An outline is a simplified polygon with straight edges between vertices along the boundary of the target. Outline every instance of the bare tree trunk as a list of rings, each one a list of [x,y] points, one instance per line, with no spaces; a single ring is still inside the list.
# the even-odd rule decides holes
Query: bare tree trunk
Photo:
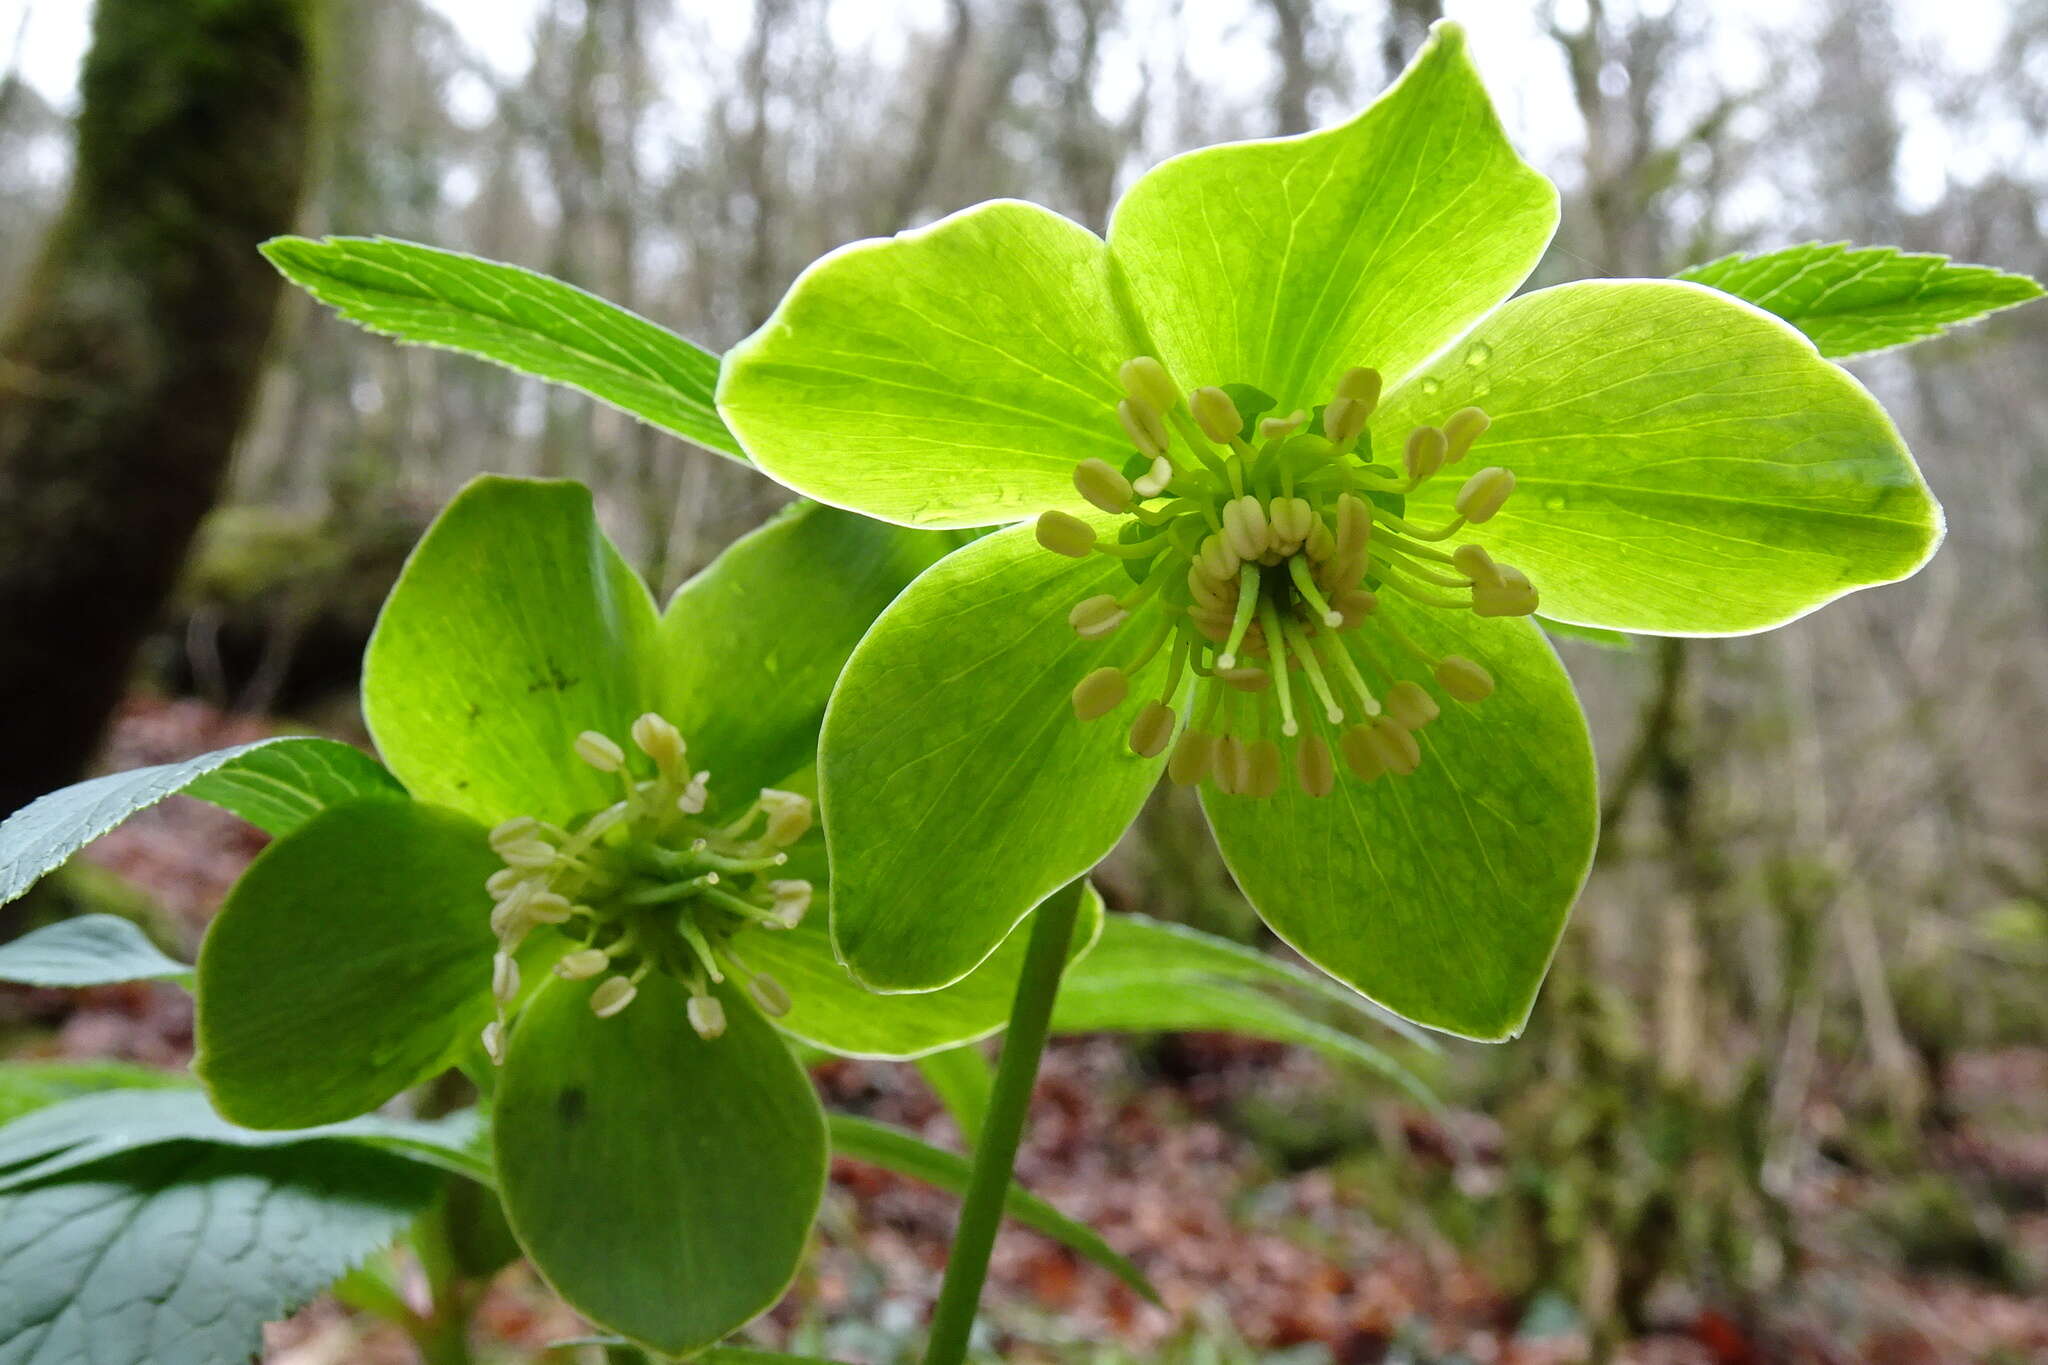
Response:
[[[67,203],[0,337],[0,676],[0,815],[80,775],[124,686],[138,643],[162,608],[197,525],[215,499],[257,377],[281,282],[254,248],[292,225],[308,151],[313,0],[216,0],[200,7],[149,0],[101,0],[85,70],[75,180]]]

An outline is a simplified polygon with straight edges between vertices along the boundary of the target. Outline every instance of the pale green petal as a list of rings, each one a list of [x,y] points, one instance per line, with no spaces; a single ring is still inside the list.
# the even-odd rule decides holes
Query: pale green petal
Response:
[[[1362,783],[1347,772],[1331,795],[1318,800],[1289,785],[1272,799],[1256,800],[1204,791],[1204,806],[1233,877],[1270,927],[1312,962],[1381,1005],[1423,1025],[1490,1042],[1521,1031],[1590,863],[1598,829],[1595,774],[1586,723],[1567,676],[1541,631],[1522,620],[1480,620],[1467,613],[1418,606],[1383,592],[1381,613],[1433,656],[1456,653],[1481,662],[1497,680],[1496,694],[1474,706],[1443,699],[1441,716],[1417,734],[1424,760],[1412,775]],[[1426,680],[1396,652],[1380,646],[1372,656],[1406,676]]]
[[[1109,253],[1099,237],[1050,211],[1018,201],[993,201],[896,237],[855,243],[820,259],[801,276],[766,325],[728,354],[718,392],[719,409],[751,457],[771,476],[821,501],[906,525],[939,528],[995,524],[1021,519],[1049,506],[1080,506],[1071,481],[1075,463],[1096,456],[1120,466],[1132,452],[1115,418],[1119,366],[1140,349],[1111,297]]]
[[[1557,223],[1557,192],[1509,146],[1455,24],[1441,24],[1397,85],[1361,114],[1340,127],[1298,137],[1204,148],[1165,162],[1136,183],[1116,209],[1109,240],[1160,358],[1184,387],[1245,382],[1275,395],[1283,411],[1324,401],[1345,368],[1368,364],[1397,379],[1513,292],[1539,260]]]
[[[1494,421],[1462,466],[1444,472],[1408,499],[1411,519],[1446,516],[1462,475],[1491,464],[1512,469],[1518,486],[1502,513],[1468,535],[1531,577],[1549,619],[1636,633],[1711,635],[1743,633],[1780,625],[1852,590],[1907,577],[1929,558],[1941,537],[1941,514],[1890,419],[1862,386],[1785,322],[1703,286],[1675,281],[1596,281],[1537,291],[1508,303],[1423,373],[1390,395],[1372,424],[1379,449],[1396,449],[1415,424],[1440,422],[1466,404],[1480,405]]]

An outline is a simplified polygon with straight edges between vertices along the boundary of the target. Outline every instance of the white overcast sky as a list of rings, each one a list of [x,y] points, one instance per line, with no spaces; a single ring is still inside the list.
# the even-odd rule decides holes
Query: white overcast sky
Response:
[[[1466,24],[1479,63],[1519,146],[1538,163],[1548,162],[1577,139],[1576,121],[1555,49],[1538,37],[1528,0],[1447,0],[1446,11]],[[14,57],[25,80],[65,109],[75,101],[77,69],[88,39],[91,0],[0,0],[0,62]],[[1982,71],[1994,57],[2011,0],[1896,0],[1909,49],[1938,54],[1950,70]],[[507,77],[522,73],[531,57],[530,32],[543,0],[428,0],[449,18],[473,49]],[[1969,179],[1974,165],[1986,165],[2000,150],[1949,135],[1935,121],[1914,119],[1909,106],[1901,169],[1902,189],[1910,206],[1932,203],[1952,173]],[[1730,83],[1739,84],[1762,65],[1758,35],[1801,8],[1801,0],[1637,0],[1646,10],[1691,3],[1715,5],[1721,46],[1712,57]],[[944,21],[943,0],[894,0],[900,23],[885,28],[873,22],[881,0],[834,4],[833,19],[848,47],[874,43],[877,31],[900,33],[935,27]],[[1227,23],[1210,25],[1218,40],[1211,51],[1192,51],[1193,63],[1218,80],[1243,79],[1244,37]],[[734,46],[743,39],[749,6],[706,6],[698,13],[731,25]],[[1196,0],[1183,12],[1198,16],[1241,15],[1247,6],[1220,0]],[[1372,0],[1340,0],[1340,7],[1370,14],[1381,8]],[[1559,0],[1560,17],[1570,24],[1572,0]]]

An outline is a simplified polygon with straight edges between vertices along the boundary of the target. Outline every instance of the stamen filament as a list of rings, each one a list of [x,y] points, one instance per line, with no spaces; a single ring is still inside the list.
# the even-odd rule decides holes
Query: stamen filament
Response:
[[[1216,664],[1221,669],[1235,668],[1237,653],[1250,626],[1260,595],[1259,569],[1256,564],[1247,562],[1241,567],[1239,577],[1239,596],[1236,606],[1231,630],[1223,648],[1216,657]]]
[[[1295,656],[1299,659],[1314,691],[1323,705],[1327,721],[1333,725],[1341,724],[1345,717],[1343,709],[1335,699],[1305,628],[1298,623],[1290,622],[1286,627],[1287,638]]]
[[[1269,665],[1282,720],[1282,734],[1291,737],[1298,733],[1299,727],[1294,712],[1286,649],[1287,638],[1283,632],[1277,607],[1270,597],[1261,597],[1260,616],[1265,630]]]
[[[1447,609],[1464,610],[1470,607],[1470,600],[1460,600],[1408,581],[1407,575],[1415,571],[1405,568],[1399,559],[1386,559],[1380,564],[1384,572],[1381,578],[1382,583],[1409,598],[1422,604]]]
[[[1297,554],[1290,557],[1288,561],[1290,577],[1301,596],[1320,616],[1324,625],[1335,628],[1342,624],[1342,614],[1332,608],[1315,583],[1311,566],[1305,556]]]

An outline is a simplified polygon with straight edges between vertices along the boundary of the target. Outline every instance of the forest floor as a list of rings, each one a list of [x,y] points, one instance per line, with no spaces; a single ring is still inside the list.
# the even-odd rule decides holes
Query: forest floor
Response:
[[[1516,1304],[1423,1215],[1390,1227],[1370,1185],[1386,1161],[1448,1164],[1460,1146],[1477,1152],[1457,1181],[1487,1185],[1498,1142],[1448,1143],[1438,1121],[1389,1093],[1368,1121],[1383,1159],[1289,1170],[1240,1118],[1264,1098],[1301,1095],[1333,1083],[1323,1064],[1289,1049],[1207,1034],[1156,1045],[1103,1037],[1057,1040],[1046,1061],[1018,1174],[1027,1186],[1098,1229],[1149,1276],[1165,1302],[1157,1308],[1043,1238],[1014,1228],[999,1240],[991,1279],[992,1348],[1009,1362],[1343,1365],[1380,1361],[1542,1365],[1586,1359],[1588,1347],[1568,1300],[1550,1293]],[[1931,1147],[1927,1161],[1953,1176],[2023,1192],[1998,1234],[2023,1267],[2018,1280],[1907,1266],[1910,1259],[1851,1237],[1803,1237],[1799,1271],[1762,1313],[1739,1314],[1695,1293],[1621,1347],[1619,1358],[1647,1365],[1734,1365],[1770,1361],[2018,1364],[2048,1361],[2048,1299],[2037,1292],[2048,1264],[2048,1046],[1962,1056],[1948,1071],[1949,1102],[1966,1119]],[[938,1285],[955,1205],[950,1197],[860,1163],[839,1160],[820,1227],[819,1251],[786,1305],[761,1326],[763,1339],[881,1365],[907,1359]],[[176,799],[104,838],[87,856],[149,894],[188,948],[263,836],[199,803]],[[0,993],[0,1026],[28,1042],[16,1055],[114,1057],[178,1068],[190,1057],[191,1007],[183,992],[163,984],[67,992]],[[125,710],[105,758],[109,768],[159,762],[260,736],[267,727],[192,703],[135,699]],[[547,1344],[585,1330],[522,1265],[500,1275],[479,1312],[479,1360],[540,1360]],[[269,1332],[273,1365],[336,1365],[410,1360],[405,1339],[323,1299]],[[912,1067],[835,1061],[817,1073],[827,1101],[954,1143],[958,1138]],[[1811,1180],[1790,1198],[1803,1226],[1865,1226],[1841,1214],[1890,1195],[1870,1178],[1839,1172]],[[1498,1132],[1482,1113],[1454,1111],[1449,1121],[1468,1137]]]

